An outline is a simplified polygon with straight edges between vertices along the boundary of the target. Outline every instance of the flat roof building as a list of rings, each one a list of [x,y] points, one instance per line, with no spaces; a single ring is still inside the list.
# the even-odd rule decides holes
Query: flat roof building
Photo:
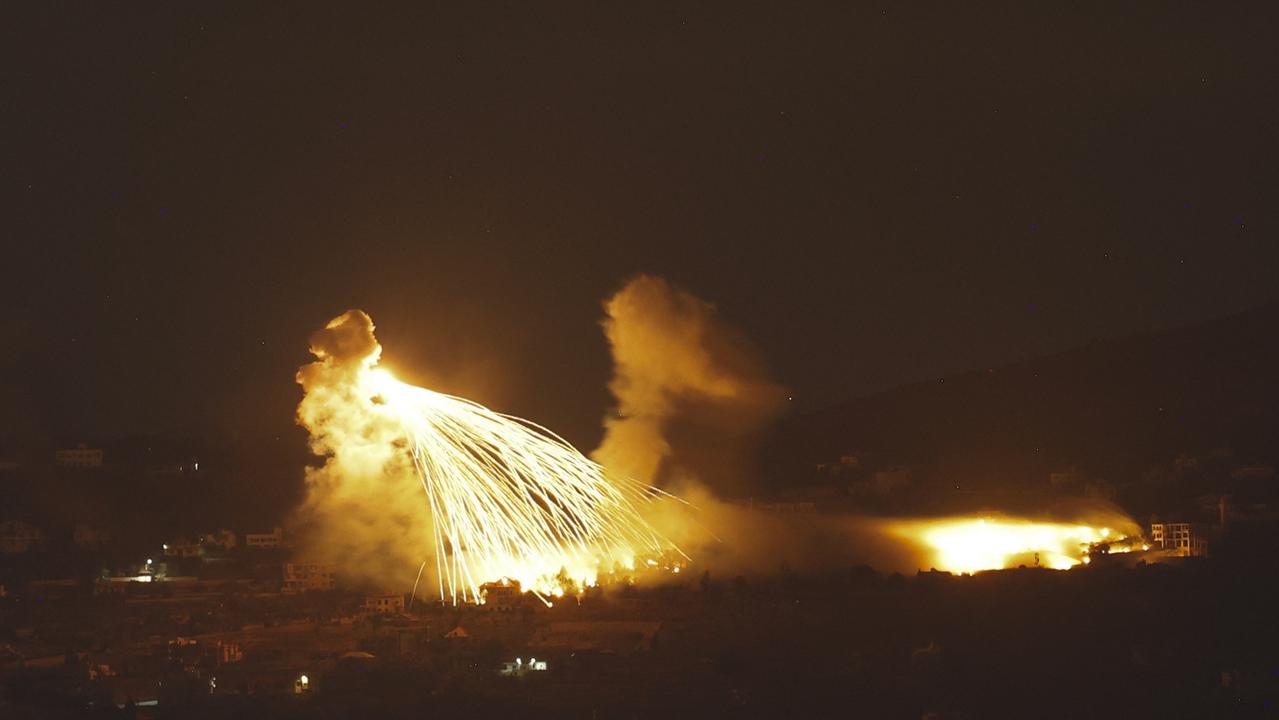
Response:
[[[84,468],[101,467],[103,463],[103,450],[99,448],[89,448],[85,443],[80,443],[74,448],[56,450],[54,454],[54,465],[61,467],[75,467]]]

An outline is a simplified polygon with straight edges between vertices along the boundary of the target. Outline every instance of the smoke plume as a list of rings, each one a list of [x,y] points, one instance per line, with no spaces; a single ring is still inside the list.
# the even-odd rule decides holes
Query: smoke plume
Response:
[[[421,499],[422,492],[404,448],[403,434],[386,414],[376,411],[377,398],[361,396],[361,376],[377,364],[381,354],[370,316],[359,310],[349,310],[310,337],[310,347],[317,360],[301,368],[296,377],[305,394],[297,410],[297,421],[309,430],[311,451],[325,459],[323,466],[306,469],[307,498],[294,519],[292,530],[302,535],[303,553],[315,559],[341,559],[340,571],[366,585],[400,588],[411,582],[422,560],[422,548],[430,533],[430,519]]]
[[[614,375],[609,386],[617,402],[612,414],[605,418],[605,438],[592,456],[609,469],[647,483],[661,484],[678,475],[693,475],[723,495],[741,492],[750,473],[749,452],[754,435],[777,413],[786,395],[785,389],[769,380],[749,344],[719,318],[714,306],[651,275],[638,275],[605,302],[603,328],[613,355]]]

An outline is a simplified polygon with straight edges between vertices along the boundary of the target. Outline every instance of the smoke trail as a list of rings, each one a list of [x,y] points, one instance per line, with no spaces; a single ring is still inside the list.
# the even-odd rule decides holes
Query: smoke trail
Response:
[[[603,326],[614,360],[614,375],[609,386],[617,402],[613,413],[604,419],[605,438],[592,457],[612,470],[644,482],[659,484],[677,474],[691,474],[723,493],[740,491],[749,469],[744,457],[751,436],[776,414],[785,398],[785,389],[767,379],[764,369],[745,340],[720,320],[714,306],[651,275],[638,275],[606,301]]]

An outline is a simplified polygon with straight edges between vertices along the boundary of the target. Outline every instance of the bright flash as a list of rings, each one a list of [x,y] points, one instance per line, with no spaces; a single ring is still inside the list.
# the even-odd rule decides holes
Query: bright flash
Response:
[[[373,322],[364,312],[353,309],[333,320],[310,340],[316,361],[299,369],[298,380],[304,391],[297,418],[310,431],[312,451],[328,457],[323,468],[310,472],[308,507],[326,521],[337,520],[333,514],[350,507],[369,508],[380,515],[383,500],[412,504],[391,509],[414,525],[414,539],[433,549],[441,600],[483,602],[486,583],[507,581],[535,594],[543,603],[593,584],[599,574],[619,566],[628,568],[649,555],[683,554],[650,525],[640,512],[646,503],[669,495],[625,477],[611,475],[554,433],[531,422],[495,412],[471,401],[401,382],[378,364],[382,349],[375,339]]]
[[[1122,552],[1132,549],[1118,543],[1110,544],[1116,533],[1111,527],[1098,528],[1089,525],[982,517],[978,518],[946,518],[897,522],[889,527],[892,534],[918,543],[932,553],[932,567],[950,572],[965,573],[1010,567],[1021,564],[1042,566],[1053,569],[1066,569],[1089,561],[1089,547],[1098,543],[1107,543],[1110,552]]]
[[[637,506],[665,493],[629,479],[608,477],[603,467],[589,459],[551,431],[528,421],[497,413],[471,401],[402,383],[381,367],[362,374],[368,398],[400,423],[433,518],[435,552],[441,598],[479,601],[482,584],[508,577],[537,593],[556,597],[594,582],[600,562],[631,564],[639,555],[679,552],[639,514]]]

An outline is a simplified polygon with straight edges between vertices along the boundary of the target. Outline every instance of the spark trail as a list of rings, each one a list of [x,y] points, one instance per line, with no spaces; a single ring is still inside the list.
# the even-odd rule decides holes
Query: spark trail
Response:
[[[331,426],[320,444],[340,460],[344,442],[353,437],[357,446],[369,445],[368,428],[385,428],[374,441],[392,443],[399,453],[407,454],[421,486],[429,513],[438,588],[442,599],[482,602],[482,585],[509,577],[544,598],[595,584],[599,575],[616,566],[633,568],[637,559],[681,552],[646,521],[639,510],[645,504],[668,494],[630,479],[615,477],[554,433],[534,423],[496,412],[474,402],[401,382],[377,364],[381,349],[372,336],[373,325],[366,314],[353,310],[331,322],[326,329],[368,336],[354,345],[369,349],[347,372],[315,373],[348,386],[323,394],[325,413],[315,413],[317,421]],[[358,432],[331,432],[344,413],[360,419]],[[332,359],[320,344],[312,340],[318,366]],[[306,420],[306,399],[298,415],[316,437],[316,427]],[[350,344],[334,341],[340,351]]]

